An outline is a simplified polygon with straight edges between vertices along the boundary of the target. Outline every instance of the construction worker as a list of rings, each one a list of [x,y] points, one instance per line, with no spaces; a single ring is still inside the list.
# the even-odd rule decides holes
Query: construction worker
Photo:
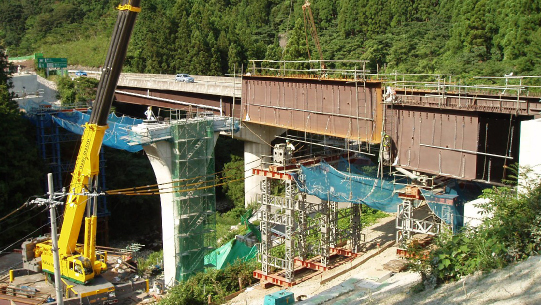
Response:
[[[295,146],[291,143],[290,144],[289,140],[286,140],[286,145],[287,149],[291,150],[293,152],[295,150]]]
[[[152,107],[150,105],[145,112],[144,114],[146,115],[148,121],[155,121],[156,119],[152,111]]]

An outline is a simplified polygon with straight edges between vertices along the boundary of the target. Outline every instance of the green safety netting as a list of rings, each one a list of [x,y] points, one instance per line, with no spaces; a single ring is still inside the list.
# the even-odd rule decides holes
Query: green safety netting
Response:
[[[215,182],[214,137],[213,122],[208,120],[190,121],[173,121],[171,127],[173,160],[172,177],[175,189],[173,203],[174,207],[173,211],[175,220],[175,236],[173,241],[175,246],[176,281],[184,281],[199,272],[204,271],[205,265],[204,257],[216,249],[216,229]]]
[[[210,265],[215,266],[216,269],[223,269],[228,265],[232,265],[235,261],[240,260],[245,262],[256,258],[257,254],[257,246],[249,247],[244,243],[235,239],[233,239],[213,252],[205,256],[205,265]]]
[[[241,215],[241,225],[245,225],[247,226],[249,231],[257,238],[258,242],[261,242],[261,231],[259,230],[259,226],[252,224],[249,220],[251,217],[253,212],[252,209],[248,209],[246,213],[243,215]]]

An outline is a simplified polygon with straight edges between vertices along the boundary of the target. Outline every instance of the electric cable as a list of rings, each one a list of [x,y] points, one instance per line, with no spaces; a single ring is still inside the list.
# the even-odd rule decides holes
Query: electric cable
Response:
[[[48,223],[38,228],[30,233],[24,237],[18,240],[1,250],[0,251],[0,255],[7,252],[5,252],[5,251],[13,246],[18,243],[19,243],[27,238],[39,230],[43,228],[48,225],[50,225],[50,223]],[[56,217],[58,218],[57,219],[61,216],[60,215]]]
[[[175,189],[181,189],[190,186],[195,186],[214,181],[213,185],[202,187],[205,188],[209,188],[214,186],[218,186],[226,184],[227,182],[223,183],[216,183],[222,180],[233,176],[227,176],[218,179],[199,181],[201,182],[192,183],[165,188],[159,189],[161,188],[150,188],[146,189],[142,188],[138,188],[138,189],[112,193],[109,191],[105,192],[109,195],[117,195],[132,194],[136,193],[138,194],[151,193],[158,192],[158,194],[173,193],[175,192]],[[201,188],[194,188],[191,190],[199,189]],[[167,192],[167,190],[172,190],[171,192]],[[241,180],[241,179],[237,179],[236,181]],[[243,181],[246,178],[242,178]],[[229,181],[230,183],[234,181]]]
[[[233,182],[244,180],[246,178],[242,178],[234,180],[218,184],[213,184],[213,185],[196,188],[193,188],[179,191],[161,192],[158,189],[158,192],[154,192],[136,193],[125,193],[121,195],[124,195],[132,196],[143,195],[157,195],[171,193],[180,193],[193,191],[211,188],[218,186],[224,185],[228,183]]]
[[[217,172],[211,174],[203,175],[191,178],[179,179],[169,182],[154,184],[142,186],[126,188],[111,190],[104,192],[108,195],[118,195],[122,194],[126,192],[136,192],[140,190],[145,190],[158,191],[160,186],[166,185],[183,182],[192,181],[198,179],[216,175],[225,172],[225,170]],[[232,170],[240,168],[255,162],[260,162],[261,158],[257,159],[249,162],[241,166],[229,168]],[[195,185],[210,181],[209,179],[204,181],[183,185],[179,187]],[[163,188],[161,189],[164,190],[177,188],[180,186],[171,186]],[[231,176],[225,176],[216,180],[222,180]],[[249,170],[244,170],[245,173],[252,169],[247,169]]]
[[[47,209],[46,207],[45,209],[36,214],[28,219],[24,222],[20,222],[0,232],[0,236],[1,235],[10,230],[29,221],[34,218],[40,215],[41,213],[46,211]],[[28,211],[30,211],[29,209]]]
[[[7,215],[1,218],[0,217],[0,222],[4,220],[8,217],[12,215],[26,206],[30,200],[31,199],[39,197],[40,196],[32,196],[28,198],[25,203],[24,203],[18,208],[11,212]]]

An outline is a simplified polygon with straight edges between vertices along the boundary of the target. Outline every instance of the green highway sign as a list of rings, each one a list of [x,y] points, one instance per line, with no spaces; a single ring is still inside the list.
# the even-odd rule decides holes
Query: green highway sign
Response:
[[[67,58],[38,58],[38,68],[67,68]]]

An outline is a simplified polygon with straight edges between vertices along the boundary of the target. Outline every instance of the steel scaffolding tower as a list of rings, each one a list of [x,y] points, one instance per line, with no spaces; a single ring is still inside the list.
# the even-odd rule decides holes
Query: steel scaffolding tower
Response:
[[[175,239],[174,237],[176,267],[175,280],[180,281],[185,280],[196,273],[204,270],[204,256],[215,249],[215,229],[216,223],[214,164],[214,135],[213,122],[206,120],[194,121],[182,120],[171,123],[171,130],[173,145],[174,162],[173,167],[174,197]]]
[[[403,201],[397,206],[396,225],[396,243],[399,249],[406,250],[409,242],[413,234],[421,234],[436,235],[440,233],[442,228],[441,221],[432,213],[427,217],[423,219],[415,219],[412,212],[421,205],[423,198],[422,198],[419,190],[414,186],[408,186],[403,193],[398,194]]]
[[[322,271],[330,268],[332,255],[356,256],[364,239],[360,218],[361,214],[361,204],[352,204],[347,208],[339,209],[339,202],[323,201],[318,203],[308,202],[306,193],[298,192],[292,176],[287,172],[280,172],[262,169],[253,169],[253,175],[264,176],[260,186],[261,193],[256,196],[257,200],[261,205],[259,217],[261,234],[261,242],[258,246],[258,259],[263,269],[254,271],[254,277],[279,285],[289,287],[295,284],[295,267],[308,268]],[[276,196],[271,194],[273,180],[284,184],[285,191],[283,196]],[[349,217],[350,227],[341,230],[338,224],[339,220]],[[279,257],[271,250],[282,243],[284,247],[283,256]],[[307,238],[310,232],[320,237],[310,244]],[[284,226],[283,232],[272,228],[275,226]],[[349,249],[344,248],[349,242]],[[276,268],[279,272],[273,272]]]
[[[49,168],[49,170],[53,175],[53,184],[59,187],[64,186],[63,175],[73,172],[75,162],[70,160],[67,161],[62,158],[62,143],[74,143],[80,140],[81,136],[67,131],[55,124],[52,118],[60,109],[52,109],[48,107],[39,107],[28,112],[26,116],[36,127],[37,140],[39,152],[42,159]],[[102,190],[106,191],[106,181],[105,166],[106,162],[103,149],[100,153],[100,160],[99,185]],[[98,217],[105,217],[110,216],[110,212],[107,208],[106,196],[99,196],[98,201]]]

